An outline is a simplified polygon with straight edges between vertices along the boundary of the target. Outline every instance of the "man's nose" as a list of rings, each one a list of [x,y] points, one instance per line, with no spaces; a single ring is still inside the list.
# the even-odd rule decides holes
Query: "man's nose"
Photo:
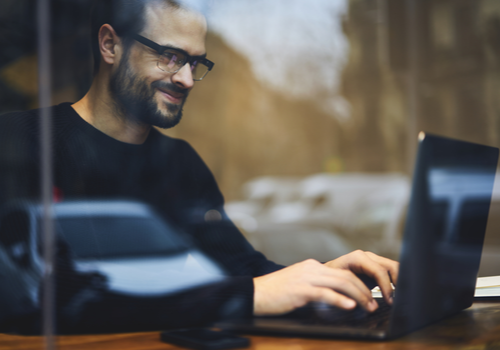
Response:
[[[191,67],[189,63],[186,63],[181,69],[172,76],[172,82],[181,87],[185,89],[189,89],[193,87],[194,83],[193,76],[191,71]]]

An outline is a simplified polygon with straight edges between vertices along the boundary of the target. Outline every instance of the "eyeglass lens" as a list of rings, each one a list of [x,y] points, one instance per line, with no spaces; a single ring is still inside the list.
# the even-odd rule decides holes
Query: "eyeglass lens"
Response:
[[[158,66],[161,70],[171,73],[174,73],[181,69],[185,65],[186,61],[186,57],[180,52],[173,52],[167,50],[159,57]],[[195,61],[190,63],[191,70],[194,80],[200,80],[205,76],[208,71],[208,67],[205,65],[197,61]]]

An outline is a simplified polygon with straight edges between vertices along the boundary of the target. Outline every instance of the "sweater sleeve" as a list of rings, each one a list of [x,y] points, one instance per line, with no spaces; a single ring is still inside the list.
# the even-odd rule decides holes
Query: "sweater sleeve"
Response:
[[[256,277],[276,271],[284,267],[265,258],[263,254],[255,250],[225,213],[224,206],[224,199],[213,175],[203,161],[190,145],[184,142],[181,154],[184,163],[182,167],[186,171],[182,177],[185,206],[184,221],[184,229],[188,231],[196,246],[211,258],[220,263],[227,273],[233,276],[249,276]]]

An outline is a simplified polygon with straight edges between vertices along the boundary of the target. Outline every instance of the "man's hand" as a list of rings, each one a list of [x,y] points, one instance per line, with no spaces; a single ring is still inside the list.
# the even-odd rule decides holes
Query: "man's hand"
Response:
[[[344,309],[352,309],[358,304],[370,312],[375,310],[379,305],[373,299],[370,291],[362,281],[354,273],[364,273],[378,282],[385,297],[391,302],[390,295],[392,291],[390,284],[390,279],[396,284],[398,269],[398,263],[371,253],[367,253],[360,251],[356,251],[324,264],[320,263],[314,260],[306,260],[270,274],[254,278],[254,315],[260,315],[281,314],[291,311],[296,308],[303,306],[312,301],[323,302]]]
[[[374,279],[381,290],[385,300],[390,304],[392,304],[392,296],[393,290],[391,284],[397,285],[397,281],[399,269],[399,262],[398,262],[382,257],[370,252],[365,252],[358,250],[340,257],[325,264],[327,266],[334,269],[342,269],[351,271],[357,274],[363,274]]]

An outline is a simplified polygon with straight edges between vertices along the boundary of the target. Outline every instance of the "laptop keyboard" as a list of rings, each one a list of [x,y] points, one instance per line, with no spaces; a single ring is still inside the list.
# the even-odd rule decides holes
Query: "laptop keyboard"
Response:
[[[310,307],[306,318],[301,317],[302,319],[301,324],[308,325],[316,325],[344,327],[370,329],[384,329],[388,327],[390,314],[392,307],[381,298],[374,299],[378,302],[379,308],[372,313],[370,313],[360,307],[357,307],[353,310],[344,310],[321,304],[317,304]]]

